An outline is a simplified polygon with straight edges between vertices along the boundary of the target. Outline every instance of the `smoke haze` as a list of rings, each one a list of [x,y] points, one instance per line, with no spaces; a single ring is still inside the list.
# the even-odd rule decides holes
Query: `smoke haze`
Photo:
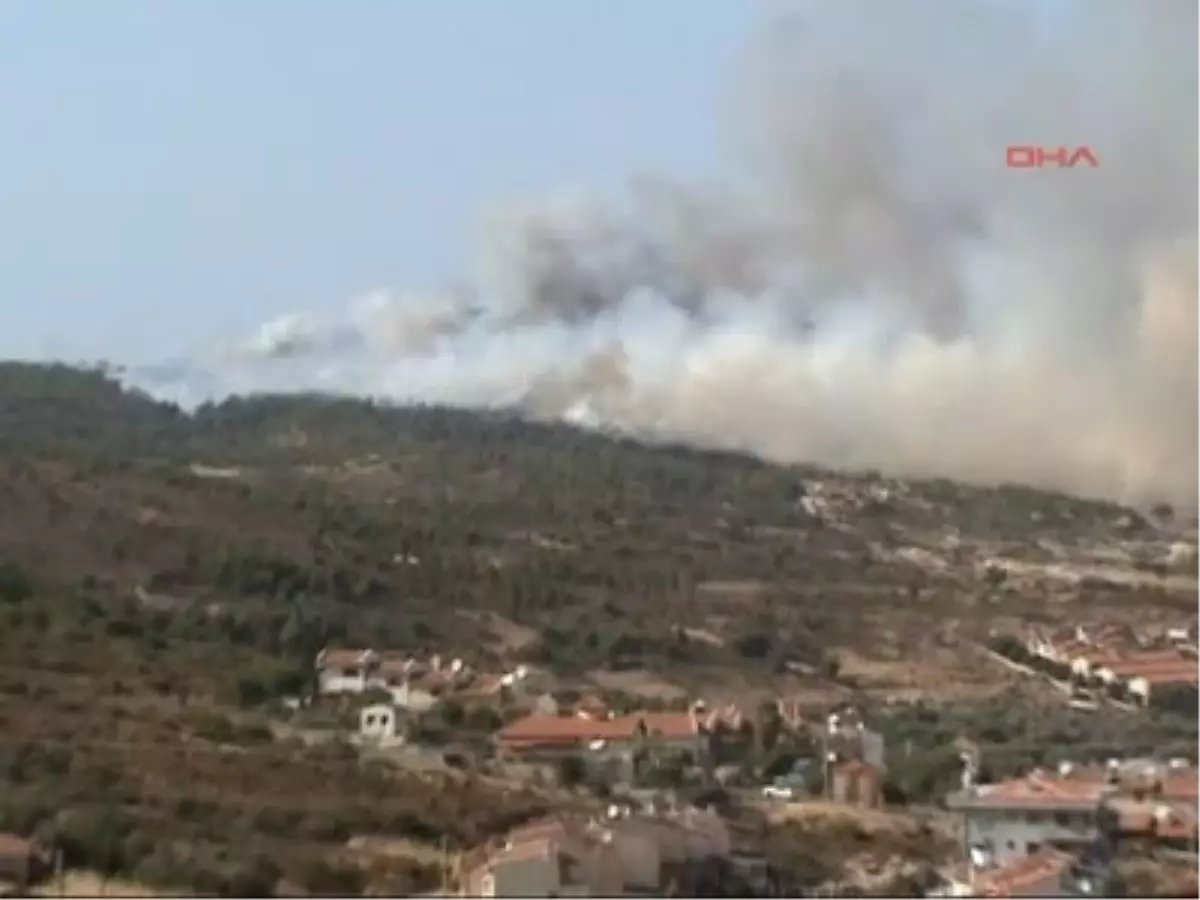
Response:
[[[487,406],[517,404],[531,415],[602,424],[644,435],[750,451],[771,459],[878,468],[896,475],[939,475],[981,482],[1015,481],[1133,502],[1195,503],[1197,483],[1197,4],[1188,0],[1091,0],[1047,38],[1015,9],[985,2],[801,3],[795,15],[768,21],[731,78],[728,109],[716,110],[729,140],[730,171],[720,184],[681,184],[666,177],[640,178],[617,200],[568,189],[485,217],[480,258],[467,288],[443,293],[378,293],[356,302],[335,322],[297,314],[264,325],[257,334],[195,361],[213,390],[324,388],[391,398]],[[1090,147],[1101,166],[1036,172],[1005,168],[1005,146],[1011,144]],[[188,387],[179,373],[152,386],[166,393]]]

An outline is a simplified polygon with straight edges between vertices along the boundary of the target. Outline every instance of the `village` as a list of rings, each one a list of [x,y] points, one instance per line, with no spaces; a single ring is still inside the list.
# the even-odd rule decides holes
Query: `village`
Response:
[[[889,766],[905,754],[874,727],[872,701],[821,705],[782,696],[750,707],[698,697],[672,697],[657,701],[558,676],[546,667],[518,663],[505,671],[482,671],[460,656],[391,652],[387,649],[328,647],[313,658],[310,691],[274,700],[276,734],[311,744],[342,744],[359,760],[543,791],[554,798],[554,812],[477,846],[442,846],[440,895],[491,896],[702,894],[786,895],[836,893],[799,886],[770,863],[763,847],[773,823],[811,811],[841,810],[846,817],[891,814],[926,817],[938,834],[957,848],[950,863],[929,871],[897,868],[875,873],[875,886],[886,894],[900,883],[927,896],[1018,895],[1061,896],[1107,895],[1118,889],[1111,863],[1120,847],[1140,846],[1189,864],[1200,862],[1200,770],[1187,757],[1097,756],[1063,746],[1056,765],[991,779],[985,751],[968,733],[953,742],[956,786],[928,809],[913,807],[889,782]],[[993,632],[985,652],[1068,708],[1086,713],[1109,705],[1132,717],[1162,707],[1193,715],[1200,682],[1200,652],[1187,625],[1160,625],[1142,629],[1105,623]],[[0,844],[0,877],[13,885],[46,882],[62,864],[52,847],[6,834]]]
[[[474,896],[794,895],[798,890],[770,867],[762,850],[763,834],[783,811],[838,808],[852,815],[897,808],[887,791],[889,752],[868,711],[845,703],[820,710],[781,698],[750,709],[693,698],[648,706],[635,698],[562,684],[550,671],[523,664],[504,672],[478,672],[461,658],[434,654],[424,659],[372,649],[326,648],[314,660],[314,694],[286,701],[294,722],[314,721],[336,709],[341,733],[363,754],[383,755],[406,765],[447,766],[482,777],[536,784],[564,791],[563,811],[478,847],[446,848],[443,894]],[[1069,746],[1057,766],[987,783],[979,775],[988,766],[977,744],[967,735],[956,741],[959,786],[943,798],[942,828],[960,849],[957,861],[932,872],[907,873],[906,889],[927,896],[1089,896],[1110,891],[1106,865],[1118,846],[1145,845],[1194,861],[1197,845],[1197,767],[1191,758],[1071,758]],[[1036,677],[1049,678],[1071,708],[1112,701],[1133,715],[1155,703],[1196,707],[1196,625],[1194,621],[1145,633],[1103,625],[995,636],[996,652]],[[308,728],[310,740],[329,739],[333,732]]]

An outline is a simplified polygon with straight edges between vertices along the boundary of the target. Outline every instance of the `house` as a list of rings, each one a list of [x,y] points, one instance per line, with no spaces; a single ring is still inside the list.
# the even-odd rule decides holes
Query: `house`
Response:
[[[1049,898],[1075,897],[1088,893],[1087,886],[1078,882],[1072,873],[1074,859],[1073,855],[1049,848],[1045,848],[1030,856],[1019,858],[1003,866],[983,871],[965,865],[944,876],[944,882],[936,889],[929,892],[931,897],[1026,897]]]
[[[1116,658],[1122,658],[1136,651],[1138,646],[1136,636],[1128,626],[1112,623],[1095,625],[1077,625],[1051,632],[1033,628],[1025,637],[1026,650],[1032,655],[1046,661],[1070,668],[1073,675],[1087,677],[1091,669],[1100,661]]]
[[[989,785],[966,784],[947,799],[947,807],[962,814],[966,843],[975,857],[989,864],[1004,866],[1016,858],[1033,854],[1049,846],[1068,850],[1092,843],[1102,832],[1100,827],[1123,809],[1129,810],[1123,797],[1139,802],[1150,798],[1162,805],[1196,808],[1200,776],[1195,768],[1185,764],[1163,764],[1153,760],[1111,760],[1104,766],[1074,766],[1065,762],[1054,775],[1038,769],[1024,777]],[[1186,825],[1171,824],[1173,836],[1180,837]]]
[[[1121,648],[1070,645],[1064,653],[1064,662],[1069,666],[1072,677],[1078,680],[1098,680],[1109,684],[1118,677],[1114,673],[1109,673],[1107,667],[1112,664],[1120,664],[1134,657],[1148,660],[1178,658],[1178,653],[1171,651],[1132,651]]]
[[[423,671],[418,671],[418,663],[410,658],[391,656],[378,656],[369,672],[366,687],[391,690],[421,675]]]
[[[640,743],[652,744],[661,749],[671,749],[697,756],[706,749],[706,731],[699,716],[693,713],[643,712],[620,717],[597,719],[580,716],[567,717],[561,716],[531,715],[512,723],[497,733],[495,739],[498,750],[507,756],[528,759],[552,759],[584,751],[595,756],[628,757]]]
[[[1166,800],[1149,797],[1114,796],[1106,799],[1101,804],[1098,822],[1103,833],[1116,843],[1132,839],[1150,842],[1183,851],[1194,850],[1200,837],[1197,825],[1197,809],[1192,801]]]
[[[549,821],[512,832],[501,846],[476,854],[464,868],[460,880],[465,895],[487,897],[590,897],[617,896],[623,892],[622,870],[616,850],[604,837],[570,821]]]
[[[400,730],[396,708],[388,704],[374,704],[361,708],[359,718],[359,735],[362,740],[383,744],[391,744],[403,742],[404,738]]]
[[[882,768],[860,760],[854,759],[836,763],[830,767],[830,797],[835,802],[866,808],[878,808],[882,803],[882,788],[885,774]]]
[[[512,830],[499,847],[486,847],[469,855],[461,867],[461,885],[469,896],[660,896],[667,871],[685,869],[732,856],[733,841],[727,825],[715,814],[689,808],[669,814],[631,814],[612,807],[607,819],[551,817]]]
[[[1129,675],[1127,682],[1127,692],[1142,705],[1149,705],[1154,691],[1179,686],[1200,686],[1200,668],[1195,660],[1181,659],[1175,662],[1146,667]]]
[[[319,694],[362,693],[368,688],[368,677],[374,674],[379,662],[378,654],[370,649],[349,649],[328,648],[320,650],[316,658],[317,682]]]
[[[1090,843],[1097,835],[1096,814],[1102,797],[1108,787],[1102,771],[1091,771],[1053,775],[1039,770],[1025,777],[988,785],[969,784],[947,798],[947,807],[962,816],[966,844],[979,859],[1001,866],[1049,847],[1075,847]]]
[[[1107,684],[1126,681],[1143,673],[1162,669],[1197,672],[1198,662],[1186,658],[1177,650],[1173,648],[1164,650],[1148,651],[1138,653],[1121,655],[1095,656],[1089,659],[1092,676]]]
[[[48,875],[53,868],[53,854],[49,849],[35,840],[8,833],[0,833],[0,883],[22,888],[35,883]]]

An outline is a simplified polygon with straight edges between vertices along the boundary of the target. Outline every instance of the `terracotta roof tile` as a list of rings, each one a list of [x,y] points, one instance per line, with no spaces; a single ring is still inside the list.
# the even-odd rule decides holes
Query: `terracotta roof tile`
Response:
[[[1149,666],[1136,671],[1120,673],[1126,677],[1144,679],[1149,685],[1192,684],[1200,683],[1200,669],[1195,662],[1188,660],[1182,660],[1178,663]]]
[[[993,897],[1010,897],[1015,892],[1038,886],[1042,883],[1063,876],[1073,861],[1073,856],[1050,848],[1020,859],[1007,866],[981,874],[977,882],[977,888],[982,896]]]
[[[1168,799],[1172,799],[1196,801],[1200,796],[1200,770],[1193,767],[1185,769],[1168,770],[1163,780],[1163,796]]]
[[[1175,667],[1197,669],[1197,663],[1183,656],[1175,650],[1169,650],[1127,655],[1107,660],[1100,664],[1117,675],[1127,677],[1139,674],[1144,671]]]
[[[1071,777],[1058,777],[1042,773],[1034,773],[1026,777],[977,787],[972,797],[975,804],[1024,807],[1096,806],[1105,792],[1106,785],[1101,770],[1079,772]]]
[[[1151,662],[1181,660],[1184,656],[1177,650],[1172,649],[1168,650],[1147,650],[1141,653],[1124,653],[1119,650],[1105,650],[1087,655],[1087,661],[1094,666],[1129,663],[1134,665],[1151,664]]]
[[[592,719],[578,716],[570,717],[531,715],[512,723],[497,734],[497,740],[510,745],[561,744],[588,742],[596,740],[616,741],[633,739],[640,722],[644,724],[648,734],[657,735],[669,740],[697,734],[697,723],[689,713],[662,713],[648,712],[610,719]]]
[[[697,718],[689,713],[655,712],[645,712],[622,718],[630,721],[634,728],[637,724],[637,719],[643,721],[648,732],[653,735],[657,734],[668,739],[676,739],[695,735],[698,731]]]
[[[350,668],[360,666],[368,659],[374,656],[374,652],[366,648],[359,649],[351,648],[325,648],[321,653],[321,665],[332,668]]]
[[[1137,800],[1131,797],[1113,797],[1104,804],[1117,815],[1120,830],[1127,834],[1152,834],[1162,837],[1185,839],[1196,837],[1197,832],[1197,812],[1189,803],[1167,803],[1152,799]]]
[[[410,675],[414,666],[414,662],[411,658],[399,656],[388,656],[380,660],[377,667],[378,673],[385,677],[404,677]]]

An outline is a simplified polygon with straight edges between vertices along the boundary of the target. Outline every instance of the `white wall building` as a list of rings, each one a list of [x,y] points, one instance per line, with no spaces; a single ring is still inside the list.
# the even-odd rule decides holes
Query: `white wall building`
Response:
[[[316,661],[318,692],[323,695],[349,693],[361,693],[367,689],[369,680],[379,663],[378,654],[369,649],[323,649],[317,656]]]
[[[360,712],[359,719],[359,735],[362,740],[383,744],[403,743],[403,737],[400,733],[397,712],[393,706],[386,704],[375,704],[364,707]]]

